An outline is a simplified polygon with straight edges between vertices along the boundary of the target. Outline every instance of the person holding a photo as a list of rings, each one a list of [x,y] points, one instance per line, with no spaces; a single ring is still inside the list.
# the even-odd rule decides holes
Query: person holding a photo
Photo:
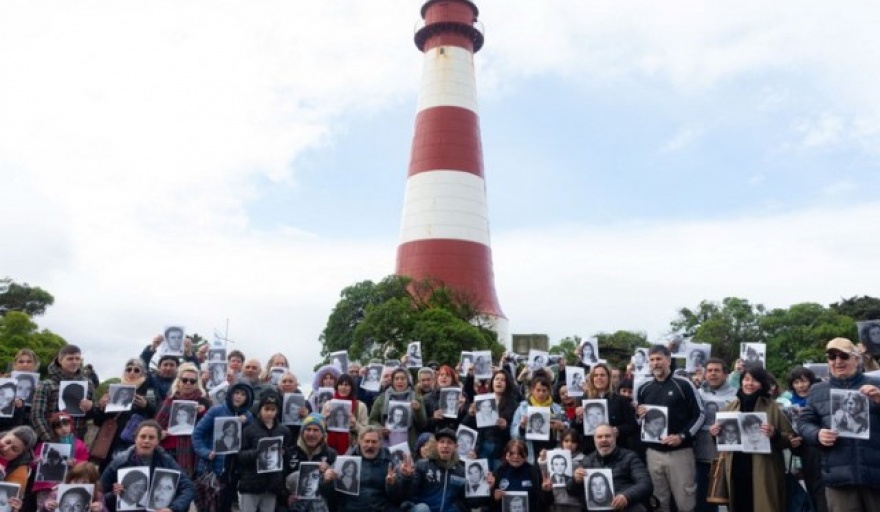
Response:
[[[146,368],[141,360],[137,358],[132,358],[125,362],[120,380],[120,384],[135,386],[135,391],[130,410],[118,412],[105,412],[106,407],[111,403],[111,397],[109,393],[104,393],[97,403],[93,415],[95,425],[100,427],[106,421],[112,418],[116,421],[117,427],[109,452],[110,456],[99,464],[101,469],[105,468],[115,454],[125,450],[132,445],[131,438],[123,439],[122,435],[129,421],[137,422],[145,418],[153,418],[156,412],[156,406],[146,398],[149,387],[147,380]]]
[[[370,424],[384,427],[383,432],[389,447],[402,442],[408,442],[410,449],[414,450],[417,434],[425,429],[427,425],[427,418],[423,400],[416,395],[411,382],[409,372],[403,368],[396,368],[391,375],[391,384],[374,402],[370,415]],[[389,404],[393,400],[410,402],[412,417],[408,429],[401,431],[394,431],[387,428],[388,424],[403,417],[393,416]]]
[[[26,488],[29,474],[29,465],[33,456],[32,450],[37,442],[38,438],[34,430],[30,426],[20,425],[0,434],[0,480],[5,482],[19,484],[22,490]]]
[[[87,509],[83,509],[82,512],[108,512],[108,508],[103,499],[103,494],[95,484],[99,483],[100,475],[97,468],[94,464],[87,462],[80,462],[71,468],[67,473],[64,484],[74,484],[95,485],[95,490]],[[38,512],[50,512],[61,511],[58,494],[58,489],[56,485],[48,492],[47,496],[38,507]],[[146,494],[147,488],[145,484],[143,493]]]
[[[164,469],[178,472],[178,480],[169,504],[155,512],[187,512],[195,496],[195,488],[189,477],[184,474],[176,463],[159,445],[162,433],[161,427],[153,420],[145,420],[139,424],[134,434],[135,444],[113,459],[101,475],[100,488],[115,495],[117,499],[124,493],[125,489],[118,476],[118,470],[131,467],[150,466],[155,473],[155,469]],[[114,499],[112,509],[116,509]]]
[[[445,388],[462,388],[457,372],[448,365],[441,365],[435,373],[435,383],[432,391],[423,396],[427,419],[427,426],[425,431],[432,432],[445,428],[456,430],[462,418],[462,414],[466,409],[466,398],[460,399],[464,394],[448,396],[449,394],[441,391]],[[443,413],[450,408],[455,411],[455,417],[448,417]],[[421,375],[424,368],[418,373]]]
[[[326,444],[326,423],[324,417],[318,413],[311,413],[304,419],[297,442],[289,451],[284,464],[285,488],[287,494],[283,498],[288,509],[295,511],[308,511],[327,510],[326,496],[335,495],[333,480],[337,477],[332,468],[336,461],[337,452]],[[311,480],[305,475],[301,475],[301,464],[306,462],[318,463],[318,471],[321,476],[318,481]],[[317,499],[301,500],[296,496],[309,495],[313,491]],[[307,483],[309,488],[299,489],[300,482]]]
[[[491,381],[491,393],[494,394],[497,418],[493,426],[477,428],[476,416],[479,412],[475,404],[469,404],[468,413],[465,417],[463,423],[467,427],[478,430],[479,434],[476,448],[477,458],[484,458],[488,460],[490,471],[494,471],[502,461],[504,455],[503,451],[504,447],[510,439],[510,426],[518,407],[518,394],[514,380],[507,371],[499,369],[494,372]]]
[[[6,418],[0,418],[0,431],[4,431],[19,425],[25,424],[29,419],[31,407],[38,382],[32,375],[22,374],[18,376],[18,391],[15,396],[12,417]],[[11,372],[38,372],[40,364],[35,352],[27,347],[17,351],[12,362]],[[1,375],[3,377],[10,377],[11,375]]]
[[[73,418],[73,432],[82,440],[85,436],[89,420],[92,414],[93,404],[94,388],[91,382],[81,369],[82,355],[80,348],[69,344],[62,347],[57,355],[47,367],[49,377],[38,386],[31,412],[30,422],[40,439],[45,442],[52,442],[52,431],[49,421],[53,414],[58,411],[59,397],[61,393],[60,385],[62,381],[81,381],[87,385],[87,391],[76,406],[87,415]]]
[[[639,428],[631,400],[614,392],[611,382],[611,369],[606,363],[599,363],[592,367],[586,380],[584,399],[605,399],[607,410],[607,422],[613,427],[618,438],[617,442],[621,446],[631,448],[638,446]],[[577,407],[576,412],[575,425],[580,429],[585,421],[591,425],[589,412],[582,407]],[[584,453],[591,453],[594,448],[592,436],[584,436]],[[599,423],[592,423],[594,427]],[[598,412],[593,410],[594,415]]]
[[[89,461],[89,450],[87,445],[72,433],[72,417],[65,413],[61,412],[54,414],[50,421],[55,436],[52,443],[71,445],[71,457],[62,463],[72,466]],[[38,475],[31,488],[31,492],[36,493],[38,508],[47,499],[49,492],[60,480],[44,481]],[[34,449],[35,454],[42,454],[44,442],[40,442]],[[39,461],[34,461],[31,466],[36,469]]]
[[[523,440],[515,438],[510,440],[504,448],[504,460],[494,473],[494,481],[492,485],[493,511],[500,511],[502,498],[506,492],[522,491],[528,493],[528,511],[540,511],[545,510],[547,501],[552,492],[549,479],[544,479],[538,466],[528,462],[528,448]],[[546,482],[547,488],[542,488]]]
[[[349,432],[327,431],[327,444],[340,454],[345,454],[348,450],[360,431],[369,424],[369,415],[366,405],[355,397],[355,381],[349,374],[342,374],[336,382],[333,400],[343,400],[350,404],[349,409],[348,426]],[[330,401],[324,405],[322,413],[325,418],[330,417]],[[345,411],[338,410],[339,414]]]
[[[195,411],[196,421],[200,420],[211,406],[211,401],[202,385],[202,381],[199,377],[199,370],[191,363],[183,363],[178,370],[177,377],[170,388],[169,395],[165,398],[155,419],[163,429],[163,437],[161,445],[175,460],[181,468],[188,476],[192,477],[195,470],[196,458],[191,435],[169,435],[168,431],[171,420],[170,415],[174,401],[194,401],[198,404]]]
[[[800,446],[801,438],[796,437],[788,420],[770,395],[770,375],[762,366],[747,365],[742,374],[737,397],[728,404],[724,411],[737,411],[742,413],[763,412],[767,413],[767,423],[752,426],[753,418],[759,418],[750,414],[743,423],[744,432],[743,443],[754,443],[754,435],[770,438],[771,454],[732,452],[724,460],[726,467],[731,510],[784,510],[786,503],[784,478],[785,470],[783,449]],[[722,435],[722,425],[716,422],[709,431],[712,436]]]
[[[284,439],[283,445],[291,444],[289,428],[280,424],[279,416],[282,399],[273,390],[262,395],[259,403],[257,416],[253,422],[244,429],[241,449],[237,456],[239,507],[241,512],[275,511],[277,492],[283,485],[284,479],[279,460],[278,471],[262,472],[259,459],[262,455],[260,440],[280,437]],[[270,448],[264,443],[263,450]],[[274,456],[281,457],[280,451]]]
[[[285,394],[291,394],[295,393],[303,395],[298,385],[298,379],[292,372],[286,372],[280,376],[277,386],[277,390],[280,396],[284,397]],[[282,413],[281,418],[283,422],[285,413],[289,417],[294,416],[298,417],[300,421],[312,412],[310,401],[305,400],[303,405],[298,407],[298,404],[292,400],[287,400],[285,403],[288,409]],[[290,431],[293,439],[298,439],[300,432],[300,425],[286,425]],[[292,408],[296,408],[295,412]]]
[[[536,428],[542,431],[550,430],[550,439],[546,441],[527,440],[528,451],[527,456],[530,464],[534,464],[541,450],[555,448],[556,442],[553,433],[561,431],[569,427],[564,412],[559,404],[553,402],[551,394],[551,385],[547,375],[544,370],[537,370],[530,384],[528,397],[521,402],[514,415],[510,434],[512,439],[525,439],[527,430],[534,432]],[[541,416],[542,425],[537,424],[538,420],[528,416],[527,412],[529,407],[548,407],[550,411],[549,426]]]

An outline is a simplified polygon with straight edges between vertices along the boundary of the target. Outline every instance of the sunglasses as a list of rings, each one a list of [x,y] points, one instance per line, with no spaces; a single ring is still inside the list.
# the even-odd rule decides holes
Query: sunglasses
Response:
[[[184,384],[195,384],[197,383],[197,379],[193,378],[181,378],[180,381]]]
[[[850,359],[851,355],[847,353],[841,352],[829,352],[826,354],[828,361],[833,361],[837,359],[844,361],[848,361]]]
[[[128,373],[141,373],[141,368],[139,367],[126,367],[125,372]]]

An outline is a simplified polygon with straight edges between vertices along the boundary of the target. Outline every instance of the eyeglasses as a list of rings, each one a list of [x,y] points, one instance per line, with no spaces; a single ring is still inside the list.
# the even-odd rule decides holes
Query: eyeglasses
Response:
[[[132,366],[133,367],[126,367],[125,372],[128,373],[141,373],[141,368]]]
[[[851,355],[847,353],[841,352],[829,352],[826,354],[828,361],[833,361],[837,359],[844,361],[848,361],[850,359]]]
[[[186,384],[195,384],[197,383],[197,379],[193,378],[180,378],[181,383]]]

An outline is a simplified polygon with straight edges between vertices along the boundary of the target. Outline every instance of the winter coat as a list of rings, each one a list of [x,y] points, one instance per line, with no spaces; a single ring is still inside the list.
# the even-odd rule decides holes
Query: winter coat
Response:
[[[253,416],[249,410],[253,400],[253,391],[249,385],[237,383],[230,386],[227,394],[225,404],[215,406],[208,410],[195,426],[192,436],[193,443],[195,451],[199,458],[196,472],[200,474],[206,471],[211,471],[218,476],[223,476],[225,471],[226,455],[216,455],[213,461],[209,460],[209,456],[214,450],[213,442],[214,436],[214,418],[235,417],[243,415],[247,418],[242,427],[246,428],[253,420]],[[245,391],[247,398],[244,405],[239,408],[235,408],[232,403],[234,392],[239,389]]]
[[[510,434],[512,439],[525,439],[525,431],[520,424],[523,417],[527,416],[527,409],[530,405],[529,400],[527,399],[520,403],[509,426]],[[534,464],[540,451],[544,449],[551,449],[557,445],[556,434],[551,429],[549,441],[539,441],[529,440],[525,441],[528,449],[527,460],[529,464]],[[555,402],[550,405],[551,417],[551,422],[553,419],[562,420],[566,428],[570,426],[563,410],[561,406]]]
[[[427,424],[427,418],[423,399],[416,397],[413,392],[414,400],[419,403],[418,410],[412,410],[412,423],[408,431],[408,441],[411,452],[415,451],[417,434],[423,432]],[[384,428],[387,418],[383,416],[382,412],[387,394],[383,393],[377,397],[370,412],[370,424]],[[409,387],[405,392],[413,391]]]
[[[785,470],[783,450],[790,447],[790,439],[795,435],[789,422],[776,403],[772,398],[762,396],[757,399],[754,412],[767,412],[767,423],[774,427],[774,434],[771,438],[771,454],[752,453],[738,455],[751,457],[752,467],[753,510],[757,512],[775,512],[785,510],[786,503]],[[734,458],[729,454],[724,457],[730,501],[728,509],[736,511],[737,488],[735,488],[732,467]],[[740,400],[736,397],[725,409],[725,411],[740,411]]]
[[[630,399],[614,393],[609,393],[604,396],[596,397],[599,399],[605,399],[607,403],[608,423],[618,430],[617,442],[619,446],[626,447],[634,446],[639,437],[639,426],[636,417],[635,410]],[[595,451],[594,437],[591,435],[583,437],[583,453],[589,453]],[[573,427],[583,433],[583,416],[576,419]]]
[[[615,495],[622,494],[627,498],[628,508],[636,503],[646,504],[653,493],[653,485],[645,465],[635,452],[624,448],[618,447],[604,458],[597,451],[585,456],[580,467],[587,469],[593,469],[608,468],[612,470],[612,479]],[[568,487],[569,493],[579,497],[581,504],[585,506],[585,499],[584,482],[575,482],[573,478]]]
[[[856,390],[865,385],[872,385],[880,387],[880,380],[859,372],[850,379],[837,379],[832,377],[828,382],[817,383],[811,387],[807,405],[801,412],[798,421],[798,429],[805,442],[811,445],[820,447],[822,452],[822,480],[828,487],[839,487],[853,485],[870,487],[874,489],[880,489],[880,413],[880,406],[869,399],[870,439],[838,438],[830,449],[820,445],[818,441],[819,429],[831,429],[831,389],[845,389]]]
[[[85,398],[89,400],[94,400],[94,387],[88,377],[79,369],[71,375],[64,374],[56,358],[47,367],[49,378],[41,382],[37,388],[31,410],[31,425],[38,435],[39,439],[45,442],[51,442],[54,437],[52,428],[49,423],[49,419],[58,409],[60,386],[60,381],[85,381],[87,385],[87,392]],[[84,439],[88,425],[88,421],[92,416],[94,408],[82,416],[73,417],[73,432],[79,439]]]
[[[157,411],[155,405],[148,400],[144,407],[138,407],[133,402],[131,410],[112,413],[108,413],[96,406],[93,410],[93,420],[95,425],[100,427],[106,421],[111,418],[116,418],[117,426],[109,453],[111,456],[116,453],[125,449],[132,445],[130,442],[124,440],[120,437],[129,422],[135,414],[139,415],[142,419],[152,419]],[[149,387],[148,381],[145,379],[135,390],[136,395],[146,397],[148,393]],[[109,460],[104,463],[105,465]]]
[[[156,468],[175,470],[180,472],[175,497],[168,507],[175,512],[188,512],[190,505],[195,497],[195,487],[190,479],[180,468],[171,456],[166,453],[161,447],[157,447],[152,456],[150,468],[151,482]],[[101,475],[101,489],[112,490],[113,484],[119,482],[118,471],[125,468],[143,466],[143,462],[136,452],[133,445],[113,459]],[[116,500],[111,498],[112,505],[110,506],[111,510],[115,510]]]
[[[302,462],[325,462],[332,467],[336,461],[337,453],[323,441],[315,450],[309,450],[300,436],[295,447],[291,450],[284,467],[285,480],[296,479]],[[297,500],[290,509],[295,512],[320,512],[329,510],[328,505],[335,497],[334,483],[321,480],[319,491],[321,498],[314,500]],[[286,494],[282,497],[287,498]]]
[[[256,494],[269,493],[277,493],[284,484],[283,466],[280,471],[264,473],[257,473],[257,460],[258,454],[257,449],[260,439],[272,437],[282,437],[282,447],[289,446],[291,442],[289,429],[275,421],[271,427],[267,427],[261,420],[257,419],[244,429],[241,449],[237,456],[237,468],[239,476],[238,485],[238,491],[242,493]],[[282,451],[279,456],[284,460]]]
[[[711,463],[717,454],[716,442],[709,432],[709,429],[714,421],[714,416],[710,418],[708,415],[701,429],[696,435],[694,443],[694,454],[696,462]],[[737,389],[730,387],[726,381],[715,391],[707,387],[699,389],[699,393],[703,401],[704,411],[707,401],[724,401],[728,403],[736,397]]]
[[[505,463],[498,467],[494,473],[495,481],[492,491],[493,496],[496,489],[507,491],[523,491],[528,493],[529,504],[528,511],[544,511],[547,497],[552,497],[552,493],[546,493],[541,489],[542,479],[540,472],[536,465],[525,463],[518,467]],[[494,512],[502,511],[502,500],[494,500],[490,508]]]
[[[417,461],[413,475],[406,477],[401,474],[399,468],[397,477],[403,481],[403,486],[409,490],[409,501],[428,505],[432,512],[463,512],[470,509],[469,503],[476,504],[474,500],[465,498],[466,479],[464,465],[458,458],[458,454],[454,453],[450,461],[443,461],[435,456]]]
[[[71,457],[75,463],[86,462],[89,460],[89,447],[81,440],[75,438],[73,447]],[[56,486],[58,482],[40,482],[35,480],[30,491],[37,492],[47,490]],[[43,442],[39,442],[35,447],[33,453],[38,455],[42,453]],[[31,464],[35,473],[40,459],[36,459]],[[58,443],[57,440],[52,442]]]

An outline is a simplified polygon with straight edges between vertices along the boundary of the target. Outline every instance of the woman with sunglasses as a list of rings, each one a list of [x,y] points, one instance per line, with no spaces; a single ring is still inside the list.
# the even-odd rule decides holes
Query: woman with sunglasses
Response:
[[[493,499],[491,510],[495,512],[501,512],[503,497],[506,492],[524,491],[528,493],[528,511],[544,511],[549,504],[545,492],[552,496],[552,486],[547,492],[542,487],[544,483],[538,466],[527,461],[527,445],[522,439],[512,439],[505,446],[503,452],[503,461],[494,473],[494,483],[491,495]],[[549,485],[549,476],[546,483]]]
[[[171,435],[168,431],[171,418],[171,411],[174,401],[197,401],[196,414],[196,423],[211,406],[211,402],[204,389],[199,375],[199,371],[193,363],[184,363],[178,369],[177,376],[172,385],[168,395],[161,406],[155,419],[163,429],[163,434],[160,445],[177,463],[188,476],[192,476],[196,465],[196,456],[193,447],[191,435]]]
[[[94,424],[99,427],[110,418],[115,418],[117,427],[110,446],[109,455],[99,466],[103,470],[115,454],[123,451],[132,445],[133,438],[127,440],[122,437],[128,423],[132,422],[131,428],[141,421],[152,418],[156,412],[155,406],[146,399],[147,392],[149,388],[145,366],[141,359],[133,358],[126,361],[120,383],[135,386],[135,395],[130,410],[116,413],[106,413],[105,408],[111,400],[109,393],[105,393],[100,399],[94,411]]]
[[[468,413],[463,422],[468,427],[478,429],[479,433],[475,449],[479,458],[484,458],[488,459],[490,471],[494,471],[504,458],[504,448],[510,439],[509,427],[519,404],[518,395],[514,380],[506,370],[494,370],[491,382],[491,391],[494,395],[498,418],[494,425],[478,428],[476,417],[478,412],[476,406],[471,403]]]

